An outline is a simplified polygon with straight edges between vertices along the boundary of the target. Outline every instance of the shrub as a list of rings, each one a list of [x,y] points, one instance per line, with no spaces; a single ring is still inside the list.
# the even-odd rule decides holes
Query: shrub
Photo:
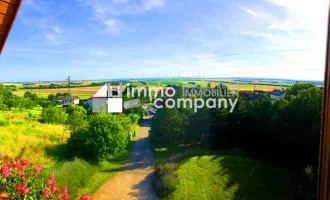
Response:
[[[9,124],[9,122],[8,121],[4,119],[0,119],[0,127],[8,126]]]
[[[174,174],[177,169],[178,169],[178,165],[174,163],[164,163],[166,164],[161,164],[157,166],[156,171],[157,175],[160,176],[168,174]]]
[[[165,174],[165,175],[160,177],[156,177],[156,182],[155,186],[156,192],[158,197],[162,198],[167,196],[176,190],[179,184],[179,178],[177,174]]]
[[[58,189],[54,174],[49,176],[48,182],[43,181],[40,175],[43,168],[42,164],[37,164],[31,163],[26,159],[19,159],[17,158],[13,159],[6,155],[7,156],[0,156],[0,189],[4,190],[7,193],[13,198],[17,200],[30,199],[41,199],[64,200],[68,200],[70,199],[67,188],[63,185],[60,190]],[[90,196],[84,195],[79,199],[84,200],[88,200]]]
[[[46,123],[53,124],[62,124],[66,122],[68,118],[67,114],[60,109],[55,107],[46,107],[48,108],[43,108],[41,116],[42,116],[42,121]]]
[[[124,129],[125,122],[131,122],[125,117],[120,115],[116,115],[100,113],[91,116],[87,128],[80,128],[72,133],[68,141],[68,147],[71,152],[71,156],[83,157],[87,157],[98,160],[102,160],[111,155],[118,155],[124,152],[128,143],[128,130]]]
[[[157,195],[161,198],[167,196],[171,193],[177,189],[179,182],[179,178],[176,172],[177,168],[178,170],[178,165],[172,162],[168,163],[161,164],[156,167],[156,171],[155,188]]]
[[[132,113],[127,116],[131,119],[131,120],[133,124],[135,124],[139,121],[140,117],[140,116],[141,115]]]
[[[297,199],[304,200],[312,200],[316,199],[317,183],[317,175],[316,173],[311,166],[307,166],[303,171],[302,175],[297,187]]]

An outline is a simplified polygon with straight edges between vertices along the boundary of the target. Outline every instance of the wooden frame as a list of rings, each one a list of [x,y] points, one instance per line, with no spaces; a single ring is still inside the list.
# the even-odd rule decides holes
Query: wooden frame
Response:
[[[0,56],[2,52],[4,48],[4,47],[9,35],[12,28],[17,15],[23,0],[0,0]]]
[[[319,200],[330,200],[330,22],[330,4],[328,10],[328,29],[327,34],[326,55],[325,74],[324,79],[323,100],[322,105],[321,128],[320,138],[319,161],[318,179],[317,198]]]

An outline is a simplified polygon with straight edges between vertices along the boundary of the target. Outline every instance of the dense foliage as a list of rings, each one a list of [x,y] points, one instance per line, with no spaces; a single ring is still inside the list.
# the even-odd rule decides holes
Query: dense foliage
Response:
[[[222,108],[212,109],[204,108],[195,113],[189,108],[181,108],[161,109],[155,117],[151,127],[151,138],[153,142],[161,145],[168,146],[182,144],[201,143],[214,150],[239,148],[249,152],[249,156],[277,167],[290,169],[298,174],[302,171],[308,169],[307,166],[311,166],[309,174],[313,174],[317,170],[319,142],[321,110],[322,92],[321,88],[309,83],[297,83],[287,90],[285,99],[275,101],[265,98],[260,98],[253,101],[239,100],[234,112],[230,113],[228,109]],[[305,188],[307,187],[314,192],[310,192],[309,196],[315,195],[315,181],[310,178],[305,178],[299,183],[300,191],[309,191]],[[302,177],[306,177],[306,173],[303,173]]]
[[[93,159],[102,160],[111,155],[118,155],[124,152],[126,147],[128,143],[128,134],[133,124],[131,118],[124,115],[119,115],[105,114],[101,113],[99,114],[95,114],[90,117],[89,122],[87,126],[78,128],[73,131],[68,141],[68,148],[70,151],[70,156],[84,157]]]
[[[63,124],[67,122],[68,116],[61,108],[57,108],[53,106],[50,107],[44,108],[43,108],[41,116],[42,117],[42,121],[46,123],[53,124]]]

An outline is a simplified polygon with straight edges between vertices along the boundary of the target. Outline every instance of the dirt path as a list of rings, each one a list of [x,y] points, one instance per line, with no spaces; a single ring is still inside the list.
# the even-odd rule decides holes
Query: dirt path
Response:
[[[148,135],[149,129],[150,119],[144,121],[136,138],[136,141],[131,152],[127,162],[119,172],[118,172],[99,189],[92,197],[92,199],[97,200],[131,200],[135,199],[152,200],[157,200],[153,188],[153,174],[155,166],[154,165],[154,156],[149,142]]]

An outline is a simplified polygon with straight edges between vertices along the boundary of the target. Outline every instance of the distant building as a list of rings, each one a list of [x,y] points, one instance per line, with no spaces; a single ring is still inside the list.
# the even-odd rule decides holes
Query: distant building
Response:
[[[62,105],[63,106],[68,106],[72,104],[74,105],[78,105],[80,101],[79,97],[77,96],[59,96],[58,98],[57,96],[56,102]]]
[[[273,90],[270,94],[271,101],[272,100],[284,99],[285,97],[285,92],[284,90],[280,90],[277,89]]]

